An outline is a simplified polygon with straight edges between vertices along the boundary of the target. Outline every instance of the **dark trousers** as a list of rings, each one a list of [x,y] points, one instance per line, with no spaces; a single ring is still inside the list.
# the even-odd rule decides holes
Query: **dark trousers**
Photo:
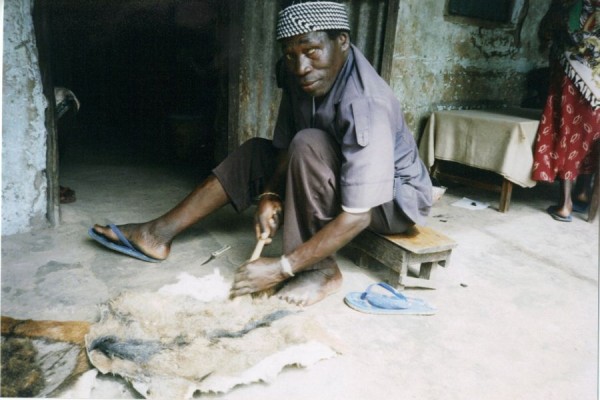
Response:
[[[289,164],[285,184],[283,238],[283,251],[287,254],[308,240],[341,212],[339,175],[341,164],[341,153],[339,144],[326,132],[315,129],[305,129],[296,134],[289,147]],[[255,138],[247,141],[231,154],[219,165],[213,171],[229,197],[234,208],[240,213],[253,203],[275,171],[277,159],[277,151],[269,139]],[[414,224],[391,201],[372,209],[371,229],[381,234],[401,233]],[[282,194],[284,188],[279,188],[278,193]]]

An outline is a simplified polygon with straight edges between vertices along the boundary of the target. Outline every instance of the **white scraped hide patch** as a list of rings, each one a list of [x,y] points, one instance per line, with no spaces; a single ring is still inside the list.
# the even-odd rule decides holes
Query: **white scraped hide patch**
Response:
[[[232,300],[228,300],[229,286],[216,269],[214,274],[199,278],[186,274],[179,275],[179,283],[165,286],[154,293],[124,293],[101,307],[101,320],[92,326],[86,338],[86,347],[90,361],[100,372],[116,374],[127,379],[140,394],[151,399],[189,399],[201,393],[224,393],[238,385],[273,381],[285,366],[308,366],[336,355],[337,344],[311,317],[303,314],[302,309],[275,298],[254,298],[247,296]]]

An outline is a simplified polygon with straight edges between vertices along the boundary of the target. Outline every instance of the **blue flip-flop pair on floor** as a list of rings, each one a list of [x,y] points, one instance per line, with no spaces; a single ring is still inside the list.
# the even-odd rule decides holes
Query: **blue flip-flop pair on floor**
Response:
[[[345,303],[350,307],[361,312],[373,314],[389,314],[412,315],[432,315],[436,313],[436,309],[428,305],[425,301],[416,298],[406,297],[391,286],[383,282],[369,285],[364,292],[352,292],[347,294],[344,299]],[[374,291],[378,286],[388,291],[392,296]]]
[[[119,239],[121,243],[116,243],[109,240],[104,236],[94,231],[91,227],[88,232],[89,236],[97,242],[106,247],[116,251],[146,262],[153,262],[155,263],[163,260],[153,258],[146,255],[132,245],[118,227],[113,224],[109,224],[109,226]]]

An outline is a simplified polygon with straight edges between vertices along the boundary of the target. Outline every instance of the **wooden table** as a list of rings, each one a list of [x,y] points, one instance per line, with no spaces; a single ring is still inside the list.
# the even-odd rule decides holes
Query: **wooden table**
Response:
[[[504,212],[508,211],[513,183],[525,188],[536,186],[536,182],[531,179],[531,173],[533,162],[533,145],[537,132],[541,110],[509,108],[498,110],[465,110],[437,111],[431,114],[419,146],[420,156],[432,172],[444,176],[443,171],[433,169],[436,160],[452,161],[463,165],[493,172],[503,177],[501,186],[477,183],[467,177],[450,176],[455,180],[481,187],[485,189],[495,189],[501,192],[499,211]]]

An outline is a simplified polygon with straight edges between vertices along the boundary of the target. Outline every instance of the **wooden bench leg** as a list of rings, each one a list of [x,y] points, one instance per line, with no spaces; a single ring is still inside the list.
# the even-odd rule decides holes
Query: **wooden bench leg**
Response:
[[[503,180],[500,199],[499,211],[504,213],[508,211],[510,204],[511,197],[512,193],[513,183],[505,178]]]

